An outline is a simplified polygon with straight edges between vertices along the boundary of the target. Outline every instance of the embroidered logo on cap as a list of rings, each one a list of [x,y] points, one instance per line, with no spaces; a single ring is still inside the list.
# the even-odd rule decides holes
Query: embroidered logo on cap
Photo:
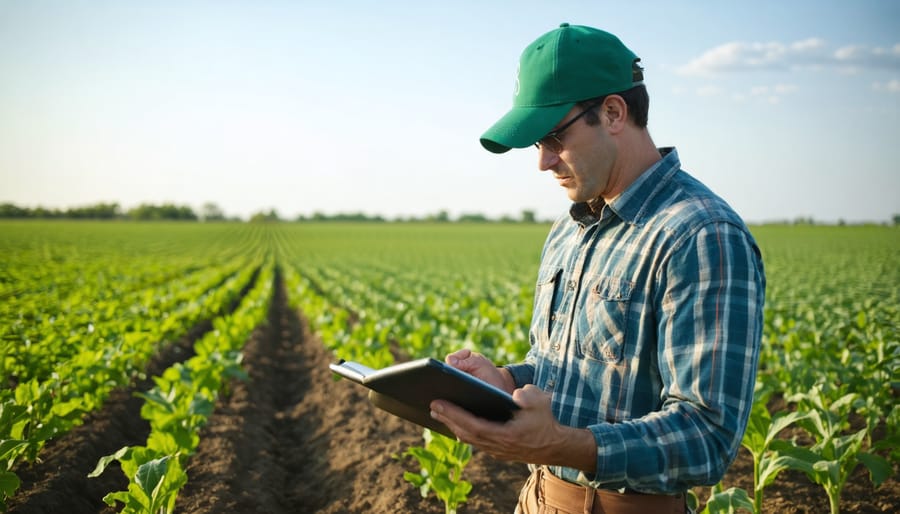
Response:
[[[520,91],[520,70],[521,66],[520,62],[517,66],[515,82],[514,87],[514,96],[518,96],[518,95]]]

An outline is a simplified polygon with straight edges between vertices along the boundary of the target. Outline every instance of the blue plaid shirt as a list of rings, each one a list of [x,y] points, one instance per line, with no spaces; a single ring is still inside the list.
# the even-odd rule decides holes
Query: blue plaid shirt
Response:
[[[552,394],[552,411],[561,424],[592,430],[597,446],[596,474],[591,477],[576,469],[554,466],[549,469],[563,479],[597,488],[670,493],[719,482],[738,451],[752,405],[762,327],[765,280],[760,251],[744,223],[726,203],[682,169],[675,149],[662,149],[664,157],[612,201],[593,210],[580,202],[554,224],[545,244],[538,276],[530,336],[531,348],[524,363],[507,366],[518,387],[531,383]]]

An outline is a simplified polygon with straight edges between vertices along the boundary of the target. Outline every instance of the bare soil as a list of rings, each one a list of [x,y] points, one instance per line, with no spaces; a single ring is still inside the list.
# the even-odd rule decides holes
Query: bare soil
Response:
[[[283,286],[279,282],[267,324],[257,329],[245,347],[244,365],[251,379],[233,383],[218,405],[187,468],[190,481],[179,496],[176,511],[195,513],[443,513],[444,507],[433,495],[426,499],[401,477],[404,471],[417,469],[414,459],[401,456],[408,447],[423,444],[420,428],[369,406],[364,388],[334,380],[327,366],[335,358],[310,331],[299,314],[288,307]],[[10,504],[12,513],[105,513],[114,511],[101,501],[104,493],[126,487],[119,469],[113,464],[100,478],[85,478],[100,458],[127,444],[144,444],[148,428],[139,415],[140,404],[129,391],[119,391],[105,408],[69,435],[46,446],[42,463],[19,470],[24,486]],[[519,488],[528,474],[523,464],[498,462],[476,451],[464,477],[474,484],[469,501],[459,509],[460,513],[512,513]],[[823,490],[800,473],[785,472],[765,492],[765,513],[828,513],[828,500]],[[900,513],[900,482],[892,479],[875,490],[860,467],[843,492],[841,510],[846,513]],[[743,450],[726,477],[726,487],[737,486],[752,491],[752,460]],[[185,354],[197,332],[175,346],[174,355]],[[706,497],[708,488],[695,490],[702,499]]]

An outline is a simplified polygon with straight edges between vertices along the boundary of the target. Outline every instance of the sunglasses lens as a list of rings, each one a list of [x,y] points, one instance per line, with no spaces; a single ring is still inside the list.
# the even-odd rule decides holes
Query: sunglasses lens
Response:
[[[550,152],[558,154],[562,151],[561,143],[556,137],[550,136],[546,136],[539,140],[537,144],[538,148],[544,149]]]

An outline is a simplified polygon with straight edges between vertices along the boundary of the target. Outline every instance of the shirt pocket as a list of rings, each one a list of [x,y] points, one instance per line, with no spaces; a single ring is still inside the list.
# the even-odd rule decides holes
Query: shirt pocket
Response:
[[[554,322],[553,310],[558,286],[563,269],[555,267],[542,267],[539,271],[536,287],[532,322],[529,336],[531,345],[539,348],[547,346]]]
[[[586,335],[580,339],[579,348],[584,357],[607,362],[618,362],[622,360],[625,343],[627,339],[628,313],[635,283],[614,277],[597,277],[590,283],[586,300],[585,315],[581,322],[585,324],[581,333]]]

